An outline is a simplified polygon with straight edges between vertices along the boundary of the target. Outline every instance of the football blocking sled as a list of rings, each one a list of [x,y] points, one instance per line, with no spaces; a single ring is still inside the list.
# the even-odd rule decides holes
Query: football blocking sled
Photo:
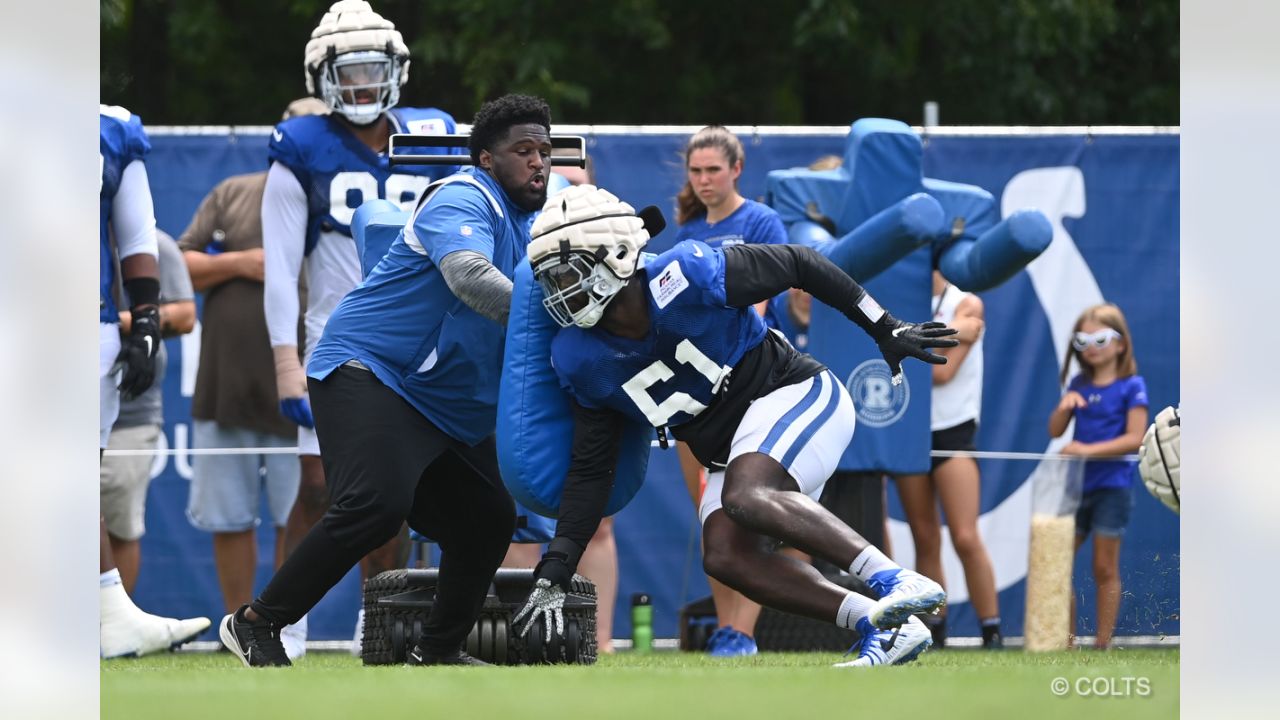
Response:
[[[508,665],[557,663],[564,664],[594,664],[597,656],[596,627],[596,591],[593,583],[581,575],[574,575],[563,609],[565,624],[563,639],[553,637],[550,642],[546,642],[546,630],[540,620],[534,623],[525,637],[512,625],[512,619],[524,604],[534,582],[533,569],[498,569],[478,620],[466,639],[465,650],[472,656],[493,664]],[[380,665],[404,663],[425,623],[434,601],[439,570],[404,569],[384,572],[366,582],[364,592],[364,631],[361,654],[364,665]]]

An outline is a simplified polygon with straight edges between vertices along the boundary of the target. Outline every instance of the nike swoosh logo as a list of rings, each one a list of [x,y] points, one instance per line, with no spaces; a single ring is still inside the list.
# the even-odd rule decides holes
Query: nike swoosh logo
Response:
[[[699,257],[703,257],[703,254],[699,247],[695,245],[693,248],[693,252],[694,256]]]
[[[894,329],[891,334],[895,337],[898,337],[909,328],[907,326],[904,326]]]
[[[855,575],[860,575],[863,571],[869,562],[869,558],[865,559],[861,567],[855,570]]]
[[[152,354],[153,346],[153,338],[150,336],[144,336],[147,348],[147,355],[149,358]]]
[[[895,629],[893,633],[889,639],[879,641],[882,650],[887,654],[893,647],[900,633],[901,629],[900,627]]]
[[[283,138],[283,134],[278,130],[273,130],[273,137],[276,142],[282,142]]]

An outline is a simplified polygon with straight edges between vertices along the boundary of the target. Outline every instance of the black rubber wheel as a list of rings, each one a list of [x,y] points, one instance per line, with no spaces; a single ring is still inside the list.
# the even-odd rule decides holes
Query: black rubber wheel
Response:
[[[508,660],[508,619],[503,617],[493,619],[494,633],[494,663],[502,665],[507,664]]]
[[[481,617],[478,621],[477,626],[479,629],[479,649],[480,653],[477,657],[487,662],[491,663],[495,662],[493,620],[491,617]]]

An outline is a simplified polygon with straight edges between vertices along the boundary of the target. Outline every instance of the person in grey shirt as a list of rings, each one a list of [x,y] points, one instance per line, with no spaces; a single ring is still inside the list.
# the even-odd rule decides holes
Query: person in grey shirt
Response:
[[[126,592],[133,593],[140,567],[140,539],[145,531],[144,516],[146,496],[155,453],[121,456],[105,455],[100,465],[100,501],[110,543]],[[156,450],[163,422],[162,394],[167,362],[167,354],[163,342],[155,359],[155,380],[147,391],[132,400],[122,399],[119,414],[110,434],[107,450]],[[189,333],[195,328],[196,314],[193,286],[181,252],[173,238],[157,229],[159,252],[160,310],[162,336],[167,338]],[[130,326],[130,313],[126,310],[120,312],[121,333],[128,334]]]

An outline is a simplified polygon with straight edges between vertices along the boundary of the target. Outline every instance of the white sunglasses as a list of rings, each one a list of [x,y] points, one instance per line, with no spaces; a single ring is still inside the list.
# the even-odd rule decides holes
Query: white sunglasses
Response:
[[[1094,333],[1076,332],[1072,340],[1072,346],[1078,351],[1083,351],[1090,347],[1101,348],[1105,348],[1115,339],[1122,337],[1119,332],[1111,328],[1106,328]]]

